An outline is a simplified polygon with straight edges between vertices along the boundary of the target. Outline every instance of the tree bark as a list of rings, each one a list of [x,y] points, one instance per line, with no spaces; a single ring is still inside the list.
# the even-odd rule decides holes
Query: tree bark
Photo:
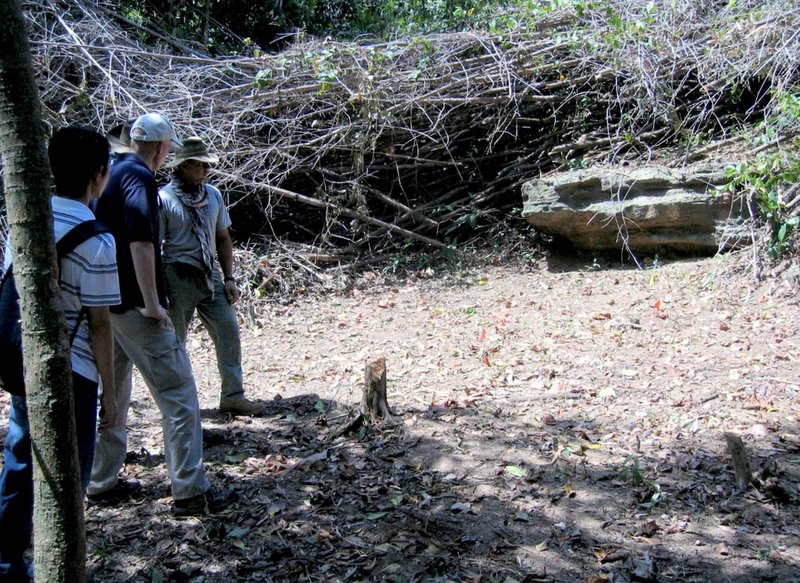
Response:
[[[56,262],[49,194],[50,181],[39,98],[32,67],[26,25],[19,0],[0,2],[0,109],[0,143],[5,171],[4,183],[9,225],[15,248],[14,273],[21,300],[25,376],[32,446],[34,485],[34,559],[37,583],[85,582],[85,532],[80,486],[74,422],[70,358],[60,291],[56,279]]]

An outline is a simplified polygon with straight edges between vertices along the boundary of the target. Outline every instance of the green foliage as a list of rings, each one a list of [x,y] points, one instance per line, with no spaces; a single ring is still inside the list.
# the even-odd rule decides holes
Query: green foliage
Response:
[[[141,10],[135,7],[131,7],[123,11],[123,15],[128,19],[135,23],[140,25],[145,24],[145,18]]]
[[[626,458],[619,470],[619,479],[623,481],[628,482],[631,486],[636,487],[642,486],[644,482],[644,478],[641,471],[639,457],[634,455],[631,455]]]
[[[787,251],[790,237],[800,223],[800,217],[790,215],[786,207],[786,194],[794,191],[800,182],[800,139],[796,138],[800,125],[800,92],[795,91],[774,96],[775,112],[760,127],[755,142],[769,143],[786,134],[794,134],[794,141],[782,144],[780,149],[772,149],[760,154],[750,162],[732,165],[726,169],[730,182],[720,189],[731,194],[745,196],[748,204],[767,225],[770,235],[767,251],[775,258]]]
[[[500,34],[529,28],[551,14],[563,11],[572,12],[580,19],[590,11],[603,10],[611,23],[617,22],[620,34],[614,33],[614,39],[632,35],[647,39],[646,29],[651,22],[646,15],[639,15],[632,21],[613,12],[609,0],[365,0],[288,0],[268,5],[240,0],[195,0],[179,3],[168,0],[132,0],[124,4],[119,2],[119,9],[129,20],[139,25],[162,29],[179,39],[200,43],[212,54],[233,54],[241,52],[258,55],[261,49],[270,50],[279,46],[274,40],[304,32],[322,38],[329,36],[342,39],[362,37],[390,38],[470,29],[481,29]],[[564,35],[576,42],[586,42],[590,38],[578,29],[569,29]],[[156,41],[151,38],[141,38],[144,42]]]
[[[263,69],[258,71],[254,79],[254,84],[259,88],[265,88],[270,86],[272,82],[273,77],[273,73],[272,69]]]

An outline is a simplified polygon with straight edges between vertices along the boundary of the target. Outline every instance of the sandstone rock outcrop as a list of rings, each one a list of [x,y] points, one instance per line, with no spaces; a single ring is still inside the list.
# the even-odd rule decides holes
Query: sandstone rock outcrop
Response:
[[[623,249],[635,254],[669,251],[685,253],[707,254],[742,243],[741,229],[735,226],[741,222],[741,210],[729,194],[717,191],[715,187],[727,183],[723,165],[679,169],[657,166],[630,168],[577,170],[558,174],[525,183],[522,188],[524,202],[523,215],[532,226],[544,233],[570,241],[576,249],[586,251],[607,251]]]

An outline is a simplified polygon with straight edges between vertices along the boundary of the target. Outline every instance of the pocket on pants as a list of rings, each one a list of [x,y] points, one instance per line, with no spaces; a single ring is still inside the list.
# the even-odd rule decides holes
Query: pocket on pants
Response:
[[[143,351],[149,370],[149,376],[154,390],[163,391],[189,384],[191,377],[191,367],[188,357],[179,340],[175,334],[169,334],[161,345],[157,347],[145,347]]]

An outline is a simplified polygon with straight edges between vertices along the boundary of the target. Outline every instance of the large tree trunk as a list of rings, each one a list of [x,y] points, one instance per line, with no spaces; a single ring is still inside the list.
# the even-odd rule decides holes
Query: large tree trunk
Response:
[[[81,582],[85,580],[85,537],[74,422],[69,351],[60,293],[55,275],[55,251],[48,192],[50,183],[38,92],[32,69],[26,26],[18,0],[0,1],[0,144],[5,172],[4,182],[9,224],[14,243],[14,274],[21,298],[25,376],[33,453],[35,565],[37,583]]]

